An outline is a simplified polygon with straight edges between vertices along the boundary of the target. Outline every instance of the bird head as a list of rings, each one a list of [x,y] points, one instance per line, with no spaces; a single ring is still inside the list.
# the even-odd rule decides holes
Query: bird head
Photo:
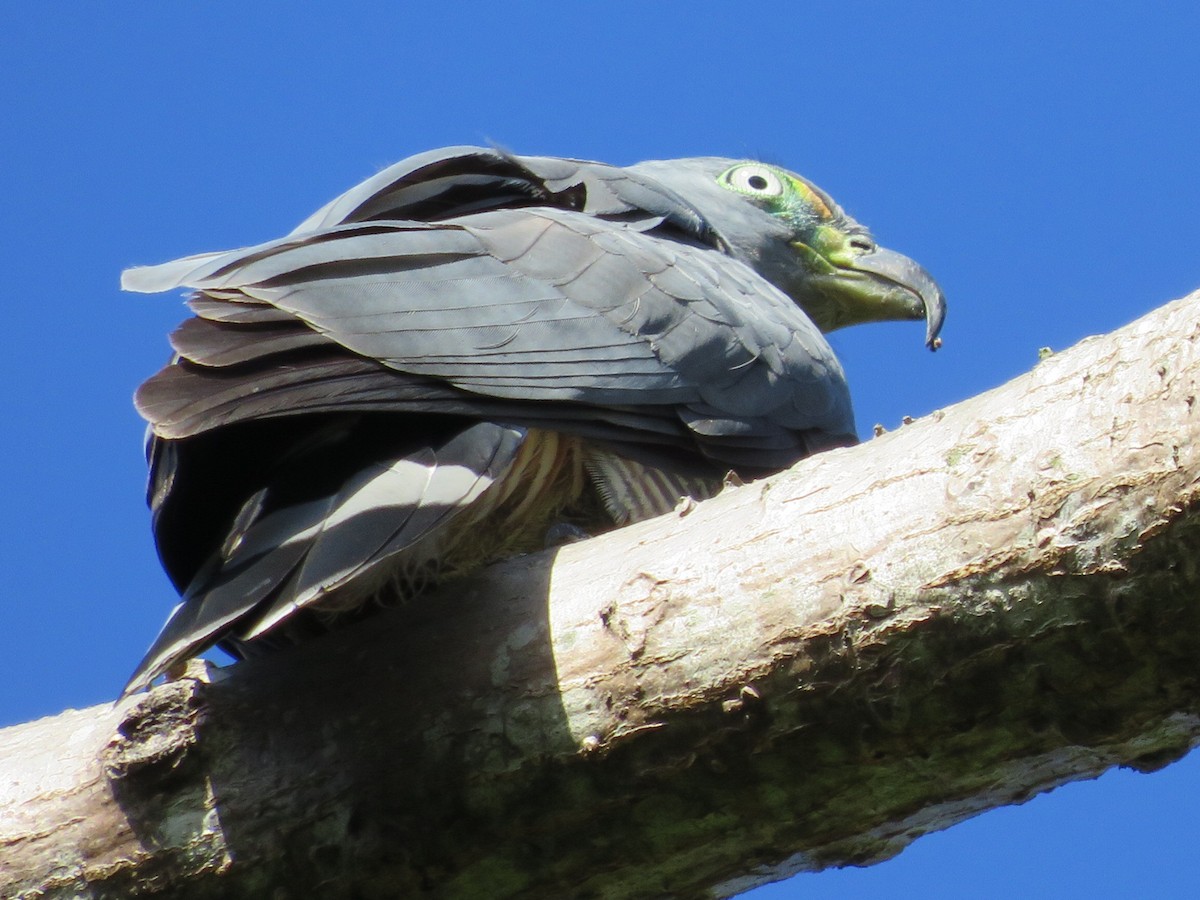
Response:
[[[686,198],[724,240],[730,252],[794,299],[822,332],[871,321],[926,320],[926,345],[935,350],[946,309],[945,297],[934,279],[914,260],[878,245],[868,230],[845,213],[827,193],[799,175],[765,163],[712,158],[643,163],[636,167]]]

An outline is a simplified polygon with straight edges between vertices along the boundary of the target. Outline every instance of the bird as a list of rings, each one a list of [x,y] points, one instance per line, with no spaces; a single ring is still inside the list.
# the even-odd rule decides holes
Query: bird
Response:
[[[925,344],[936,350],[947,304],[939,286],[916,261],[883,247],[821,188],[791,171],[758,160],[708,157],[648,161],[625,167],[578,159],[519,155],[497,148],[458,146],[423,152],[384,169],[326,204],[284,237],[261,244],[125,270],[121,287],[142,294],[188,289],[190,314],[170,336],[173,358],[136,390],[135,406],[147,422],[148,500],[156,549],[181,598],[124,690],[142,690],[180,663],[216,645],[240,659],[308,639],[503,559],[563,540],[670,512],[681,499],[712,497],[730,475],[745,481],[776,472],[811,454],[856,443],[849,387],[824,333],[873,320],[925,320]]]

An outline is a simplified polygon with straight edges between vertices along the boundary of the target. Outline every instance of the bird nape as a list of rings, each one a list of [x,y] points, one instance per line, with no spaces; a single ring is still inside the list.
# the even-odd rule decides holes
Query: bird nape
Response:
[[[141,689],[176,663],[217,644],[237,656],[308,636],[506,556],[545,547],[548,535],[567,529],[588,532],[668,512],[681,496],[710,497],[730,471],[746,479],[780,470],[806,455],[856,441],[844,372],[821,333],[859,322],[924,318],[926,344],[935,348],[946,305],[936,282],[910,259],[882,248],[824,192],[798,175],[759,162],[694,157],[620,167],[571,159],[515,156],[490,148],[457,147],[423,153],[394,165],[338,197],[281,240],[125,271],[122,287],[143,293],[189,287],[191,316],[170,336],[175,358],[137,390],[136,407],[150,423],[148,497],[159,556],[182,597],[125,690]]]

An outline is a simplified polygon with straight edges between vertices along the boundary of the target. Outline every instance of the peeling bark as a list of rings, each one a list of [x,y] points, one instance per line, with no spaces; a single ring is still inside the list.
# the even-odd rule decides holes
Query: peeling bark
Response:
[[[1087,340],[1009,384],[852,449],[827,452],[773,479],[730,490],[710,502],[554,552],[508,561],[420,608],[390,614],[290,652],[218,672],[212,684],[190,676],[114,706],[75,711],[0,732],[0,894],[6,897],[127,897],[167,890],[174,897],[544,897],[726,896],[797,871],[888,858],[920,834],[1121,763],[1149,771],[1182,756],[1200,737],[1200,413],[1200,293],[1108,336]]]

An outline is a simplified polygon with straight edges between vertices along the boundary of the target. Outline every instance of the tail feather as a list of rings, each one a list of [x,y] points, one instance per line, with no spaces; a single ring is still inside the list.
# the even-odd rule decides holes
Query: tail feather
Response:
[[[422,557],[421,546],[435,544],[440,533],[509,470],[526,436],[522,429],[481,422],[458,433],[442,444],[368,465],[326,497],[277,509],[241,526],[243,530],[226,542],[223,552],[201,568],[125,688],[125,694],[145,687],[171,666],[231,636],[240,641],[256,638],[296,610],[323,600],[353,582],[356,599],[385,581],[392,563],[401,564],[408,553]]]

